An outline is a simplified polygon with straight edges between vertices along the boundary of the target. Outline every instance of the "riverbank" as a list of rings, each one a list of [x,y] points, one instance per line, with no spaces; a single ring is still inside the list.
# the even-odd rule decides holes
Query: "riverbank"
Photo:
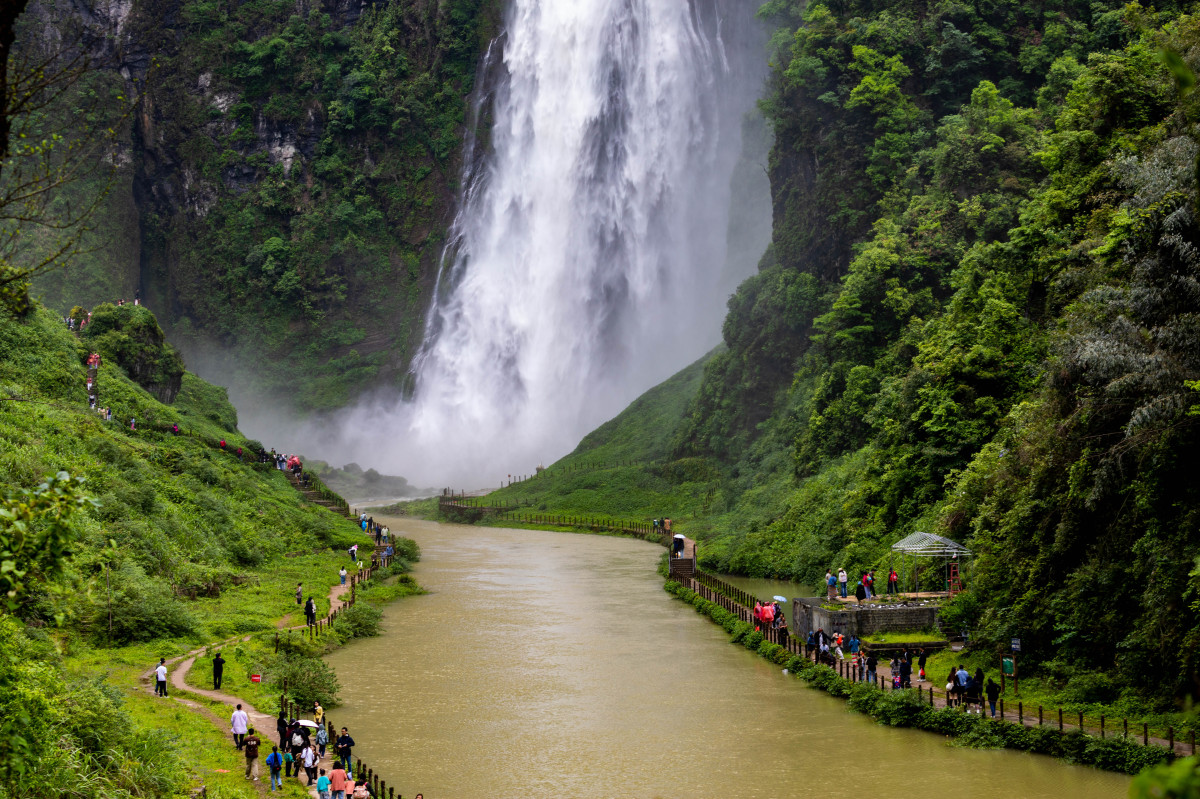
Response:
[[[344,704],[333,716],[337,724],[346,719],[360,745],[355,754],[388,776],[397,793],[472,799],[500,796],[594,799],[610,796],[735,796],[739,799],[777,799],[782,787],[803,784],[818,793],[845,791],[847,771],[836,766],[814,770],[812,762],[837,764],[860,747],[872,757],[854,769],[863,784],[882,785],[894,774],[916,769],[922,776],[922,794],[930,799],[1087,796],[1097,799],[1125,799],[1129,783],[1126,777],[1014,752],[983,752],[945,747],[943,740],[920,732],[884,729],[863,716],[846,715],[844,704],[783,676],[780,668],[727,643],[727,635],[663,592],[655,570],[664,550],[659,546],[623,538],[386,519],[391,528],[420,542],[423,555],[413,574],[429,592],[384,609],[385,635],[355,642],[325,658],[342,681]]]
[[[730,641],[757,653],[761,657],[785,669],[787,673],[835,697],[846,699],[850,708],[891,727],[908,727],[937,733],[951,738],[956,745],[977,748],[1006,748],[1048,755],[1070,762],[1128,774],[1135,774],[1150,766],[1165,762],[1169,756],[1168,749],[1155,745],[1142,745],[1125,738],[1099,738],[1077,730],[1064,732],[1051,728],[1029,726],[965,712],[958,708],[933,706],[917,689],[884,690],[871,683],[857,682],[843,677],[832,667],[818,664],[779,645],[765,640],[752,626],[721,606],[677,582],[666,581],[664,589],[723,627],[730,635]],[[881,667],[879,671],[890,683],[891,672]]]

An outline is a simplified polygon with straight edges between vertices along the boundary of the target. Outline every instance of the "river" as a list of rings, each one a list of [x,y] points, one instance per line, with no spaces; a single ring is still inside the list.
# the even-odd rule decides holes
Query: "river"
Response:
[[[636,540],[576,534],[459,526],[392,518],[390,528],[419,542],[424,556],[414,573],[429,594],[400,600],[385,609],[383,636],[350,644],[327,658],[341,680],[343,704],[328,714],[337,726],[347,726],[358,744],[354,752],[407,798],[421,791],[427,799],[657,797],[780,797],[857,792],[917,795],[927,799],[1087,796],[1091,799],[1126,796],[1129,778],[1025,753],[960,749],[927,732],[884,728],[728,641],[723,630],[664,592],[655,569],[662,547]]]

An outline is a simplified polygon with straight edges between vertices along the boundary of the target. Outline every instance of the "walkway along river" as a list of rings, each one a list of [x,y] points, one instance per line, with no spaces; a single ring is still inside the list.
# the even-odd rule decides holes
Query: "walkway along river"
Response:
[[[328,657],[342,683],[343,705],[330,713],[337,724],[349,727],[358,744],[354,755],[368,762],[406,797],[421,792],[431,799],[475,799],[479,797],[785,797],[857,790],[911,793],[930,799],[972,797],[1123,797],[1129,778],[1023,753],[956,749],[931,733],[884,728],[728,641],[724,631],[665,593],[655,569],[662,547],[630,539],[387,519],[392,529],[419,542],[424,553],[414,575],[431,592],[387,607],[384,636],[351,644]]]

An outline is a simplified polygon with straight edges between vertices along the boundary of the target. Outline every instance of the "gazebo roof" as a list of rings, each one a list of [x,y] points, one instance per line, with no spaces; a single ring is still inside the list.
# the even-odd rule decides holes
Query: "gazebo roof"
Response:
[[[894,552],[899,552],[919,557],[943,557],[968,556],[972,553],[964,546],[952,540],[932,534],[921,532],[915,532],[894,544],[891,548]]]

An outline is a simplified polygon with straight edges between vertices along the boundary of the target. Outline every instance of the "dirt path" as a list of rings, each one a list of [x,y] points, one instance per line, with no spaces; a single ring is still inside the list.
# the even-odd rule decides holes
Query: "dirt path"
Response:
[[[250,725],[259,733],[267,752],[275,735],[275,717],[260,711],[246,700],[225,692],[194,687],[187,684],[186,679],[197,658],[208,650],[216,651],[229,645],[250,640],[250,635],[233,637],[217,643],[209,644],[167,661],[169,683],[172,694],[169,698],[200,714],[224,732],[230,734],[230,742],[232,746],[232,737],[229,718],[223,718],[208,708],[178,694],[196,695],[225,704],[231,713],[239,702],[248,716]],[[350,586],[339,583],[330,587],[329,596],[330,615]],[[260,759],[260,780],[254,784],[259,794],[266,796],[269,781],[267,769]],[[154,672],[152,668],[141,675],[140,679],[147,691],[154,692]],[[331,745],[321,763],[328,769],[332,754]],[[296,625],[290,628],[283,627],[280,629],[304,629],[306,625]],[[308,791],[313,797],[317,796],[315,784]]]

